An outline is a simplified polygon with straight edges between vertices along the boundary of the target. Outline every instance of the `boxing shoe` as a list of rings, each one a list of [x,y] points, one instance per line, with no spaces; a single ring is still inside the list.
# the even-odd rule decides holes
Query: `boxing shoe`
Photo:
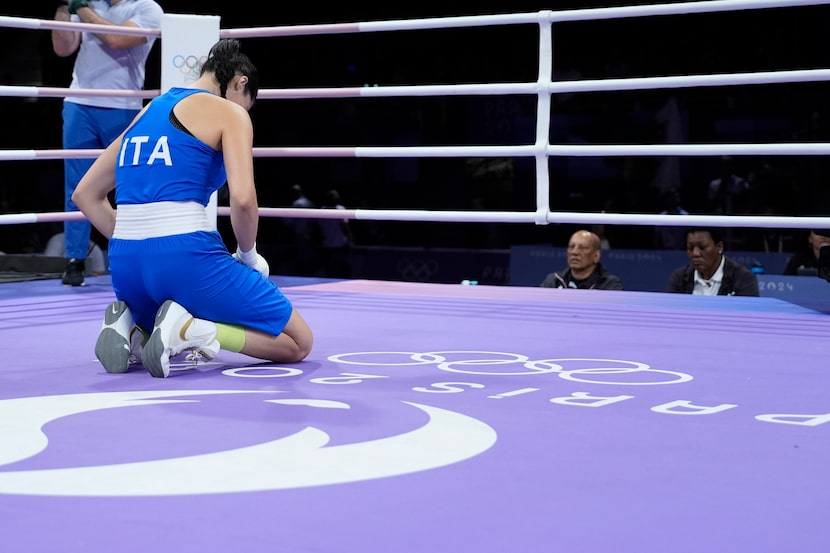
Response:
[[[62,275],[62,284],[68,286],[85,286],[85,280],[84,276],[85,272],[85,260],[72,258],[74,259],[69,259]]]
[[[143,364],[153,377],[165,378],[169,375],[170,359],[187,350],[191,351],[189,357],[192,360],[204,357],[210,360],[218,353],[220,346],[216,338],[217,331],[215,323],[194,317],[182,306],[171,300],[166,300],[157,312],[153,331],[143,350]]]
[[[102,325],[95,347],[95,355],[107,372],[119,374],[126,372],[130,365],[141,361],[141,351],[143,334],[135,324],[130,310],[125,301],[115,301],[107,307]]]

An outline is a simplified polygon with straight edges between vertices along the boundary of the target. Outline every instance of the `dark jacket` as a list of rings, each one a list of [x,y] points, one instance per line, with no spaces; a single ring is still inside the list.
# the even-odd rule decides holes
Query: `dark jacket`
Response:
[[[782,274],[785,275],[818,275],[818,261],[811,248],[809,251],[799,252],[791,256]]]
[[[587,278],[583,280],[577,280],[573,278],[570,268],[561,271],[548,274],[540,286],[542,287],[555,288],[595,289],[608,290],[623,290],[623,284],[620,278],[614,274],[608,273],[602,264],[598,263],[593,273]]]
[[[759,296],[759,288],[756,275],[747,268],[735,261],[724,256],[723,276],[718,295],[753,296]],[[668,281],[666,292],[679,293],[692,294],[694,290],[694,267],[690,264],[674,270]]]

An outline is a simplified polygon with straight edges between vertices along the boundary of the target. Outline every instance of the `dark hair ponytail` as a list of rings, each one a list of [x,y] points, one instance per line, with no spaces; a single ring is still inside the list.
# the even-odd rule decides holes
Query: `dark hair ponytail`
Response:
[[[235,39],[222,39],[212,46],[207,59],[202,66],[200,73],[213,72],[220,86],[220,95],[224,98],[227,92],[227,86],[234,76],[241,75],[248,77],[246,88],[252,100],[256,99],[259,86],[257,70],[247,55],[241,53],[241,46],[239,41]]]

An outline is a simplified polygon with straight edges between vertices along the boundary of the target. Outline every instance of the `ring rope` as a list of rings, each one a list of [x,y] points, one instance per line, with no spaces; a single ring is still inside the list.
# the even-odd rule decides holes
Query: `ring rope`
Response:
[[[386,31],[536,23],[540,29],[540,68],[538,81],[531,83],[499,83],[464,85],[437,85],[414,87],[364,87],[261,90],[260,98],[321,98],[375,96],[534,94],[538,96],[536,144],[520,146],[484,146],[253,148],[256,157],[535,157],[537,173],[537,210],[533,212],[473,212],[406,210],[306,210],[294,208],[259,208],[263,216],[396,220],[485,222],[584,223],[685,225],[694,223],[728,226],[809,228],[829,225],[827,217],[685,216],[681,221],[662,215],[552,212],[548,208],[550,186],[547,163],[549,156],[628,156],[825,155],[830,153],[830,143],[785,144],[663,144],[641,145],[549,145],[548,140],[550,125],[550,94],[580,92],[795,82],[830,80],[830,70],[773,71],[752,73],[552,82],[551,22],[619,18],[829,4],[829,0],[819,1],[791,0],[785,1],[710,0],[673,4],[510,14],[335,24],[284,26],[220,31],[220,38],[231,38]],[[160,29],[114,28],[110,26],[4,17],[0,15],[0,26],[116,32],[125,34],[160,35]],[[156,90],[134,91],[80,90],[28,87],[0,87],[0,96],[42,96],[97,95],[154,97],[161,92]],[[97,157],[102,150],[0,150],[0,160],[55,159]],[[0,224],[83,219],[82,213],[57,213],[0,215]],[[229,215],[229,208],[219,207],[218,214]]]
[[[7,97],[62,97],[81,96],[145,98],[154,98],[160,94],[160,90],[156,89],[138,90],[65,88],[28,86],[14,86],[0,85],[0,96]]]
[[[552,94],[565,93],[639,90],[761,84],[780,84],[804,82],[830,81],[830,69],[774,71],[735,74],[603,79],[557,82],[548,84],[547,91]],[[309,99],[375,97],[462,96],[487,95],[539,95],[538,82],[500,83],[445,85],[312,88],[263,89],[258,92],[259,99]],[[161,93],[158,89],[131,91],[107,89],[76,89],[48,87],[0,85],[0,96],[17,97],[52,97],[85,96],[128,97],[153,98]]]
[[[828,4],[827,0],[707,0],[695,2],[684,2],[669,4],[553,11],[547,10],[537,12],[473,16],[440,17],[421,19],[309,25],[278,26],[220,30],[220,38],[244,38],[370,32],[420,30],[463,27],[563,22],[702,13],[807,6]]]
[[[95,32],[109,34],[119,34],[139,36],[150,36],[161,37],[161,29],[151,29],[86,23],[66,21],[46,20],[5,16],[0,16],[0,27],[21,28],[37,30],[60,30],[83,31]]]
[[[794,156],[813,156],[830,155],[830,143],[769,143],[765,144],[656,144],[634,145],[551,145],[541,148],[533,145],[515,146],[429,146],[407,147],[255,147],[252,152],[255,158],[272,157],[295,158],[385,158],[389,157],[410,158],[495,157],[533,157],[541,151],[545,156],[572,157],[621,156],[626,157],[647,156],[756,156],[771,155]],[[102,153],[103,149],[58,149],[54,150],[0,150],[0,160],[49,160],[69,158],[96,158]]]
[[[738,228],[782,228],[801,229],[826,228],[830,223],[830,217],[807,217],[715,215],[685,215],[681,217],[672,215],[559,212],[541,213],[543,224],[614,224],[638,226],[726,226]],[[318,208],[282,208],[260,207],[259,212],[262,217],[333,219],[384,221],[403,221],[459,223],[496,223],[539,224],[540,214],[536,212],[481,211],[483,212],[379,209],[348,209],[342,210]],[[0,224],[22,224],[84,220],[82,212],[49,212],[36,213],[0,214]],[[230,216],[230,207],[218,206],[217,215]]]

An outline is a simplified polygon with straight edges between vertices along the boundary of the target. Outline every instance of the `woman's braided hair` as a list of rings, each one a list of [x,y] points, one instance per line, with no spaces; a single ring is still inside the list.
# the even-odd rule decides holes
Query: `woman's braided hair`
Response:
[[[256,99],[259,86],[258,71],[247,55],[242,53],[240,42],[235,39],[222,39],[212,46],[207,59],[202,66],[201,73],[212,72],[219,83],[221,97],[225,98],[228,84],[237,74],[248,77],[246,88],[252,100]]]

